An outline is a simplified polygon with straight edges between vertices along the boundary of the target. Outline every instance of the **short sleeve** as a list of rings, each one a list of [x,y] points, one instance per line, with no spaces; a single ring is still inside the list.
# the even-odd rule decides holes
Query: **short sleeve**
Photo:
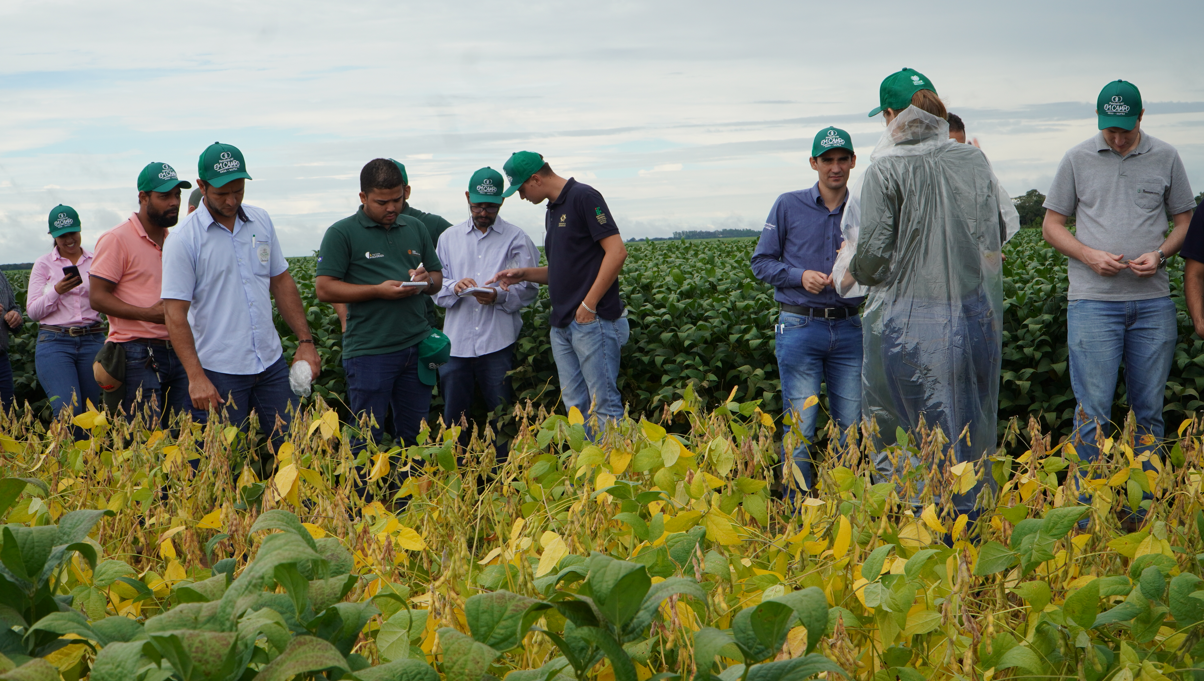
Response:
[[[1068,216],[1073,215],[1078,204],[1073,164],[1069,152],[1060,162],[1043,205],[1047,209]]]
[[[190,235],[173,234],[164,242],[161,298],[165,299],[193,301],[196,281],[196,265],[190,245]]]
[[[1179,254],[1184,258],[1193,260],[1204,264],[1204,211],[1196,210],[1193,216],[1183,245]]]
[[[327,229],[321,244],[317,261],[316,275],[333,277],[341,280],[346,277],[349,260],[349,247],[346,236],[335,224]]]
[[[124,246],[124,242],[111,231],[102,235],[95,246],[93,259],[88,274],[116,284],[120,283],[125,270],[127,256]]]
[[[1171,185],[1167,195],[1167,208],[1171,215],[1176,215],[1196,209],[1196,205],[1186,171],[1181,159],[1176,151],[1173,161],[1171,172]]]
[[[592,190],[580,193],[577,202],[577,208],[582,218],[589,229],[592,238],[596,242],[608,237],[619,234],[619,230],[609,209],[603,197],[597,191]]]
[[[271,241],[269,267],[269,276],[274,277],[279,275],[288,270],[288,263],[283,254],[278,235],[269,218],[268,222],[270,226],[272,237]]]
[[[423,266],[426,271],[442,271],[443,267],[442,263],[438,255],[437,250],[428,230],[421,231],[421,237],[423,241]]]

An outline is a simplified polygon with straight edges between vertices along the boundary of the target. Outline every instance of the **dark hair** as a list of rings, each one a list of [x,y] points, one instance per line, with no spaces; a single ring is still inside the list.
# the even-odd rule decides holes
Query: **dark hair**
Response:
[[[545,162],[541,168],[535,173],[543,177],[551,176],[553,173],[549,163]]]
[[[949,113],[947,118],[950,131],[955,132],[965,132],[965,127],[964,123],[960,117],[953,113]]]
[[[378,158],[371,161],[362,168],[360,175],[361,192],[367,194],[377,189],[394,189],[403,185],[404,181],[396,163],[388,159]]]

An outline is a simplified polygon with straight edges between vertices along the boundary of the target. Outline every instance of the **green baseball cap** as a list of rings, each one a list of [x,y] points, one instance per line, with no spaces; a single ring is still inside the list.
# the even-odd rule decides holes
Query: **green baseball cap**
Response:
[[[64,234],[81,231],[81,222],[75,209],[69,206],[60,204],[51,210],[48,219],[50,235],[56,238]]]
[[[418,345],[418,356],[419,360],[417,368],[420,381],[424,384],[430,386],[436,386],[439,366],[447,363],[450,359],[451,344],[449,338],[442,331],[432,328],[430,332]]]
[[[232,145],[216,142],[204,150],[200,156],[198,163],[199,178],[215,187],[220,187],[235,179],[253,179],[246,171],[245,160],[240,150]]]
[[[1112,127],[1117,127],[1127,130],[1133,130],[1143,109],[1141,95],[1137,87],[1133,84],[1123,80],[1117,80],[1107,84],[1101,91],[1098,97],[1096,110],[1098,117],[1098,125],[1101,130]]]
[[[400,172],[403,180],[403,186],[409,186],[407,172],[405,166],[400,162],[390,158],[389,160],[393,162],[396,165]]]
[[[173,191],[176,187],[191,188],[191,182],[180,180],[175,170],[168,163],[152,162],[143,169],[138,177],[137,186],[138,191],[151,191],[163,193]]]
[[[869,112],[868,116],[872,117],[889,108],[896,111],[900,111],[910,106],[913,95],[920,90],[928,90],[937,93],[930,81],[922,74],[912,69],[906,67],[901,70],[886,77],[880,85],[880,105]]]
[[[833,127],[827,127],[817,133],[814,139],[811,156],[818,157],[827,151],[834,149],[846,149],[850,152],[855,154],[850,135],[846,131]]]
[[[490,203],[501,204],[504,200],[502,195],[503,183],[502,175],[490,167],[484,167],[475,172],[470,180],[468,190],[470,203]]]
[[[523,183],[542,168],[545,163],[543,156],[535,152],[521,151],[513,153],[503,166],[503,170],[507,177],[509,186],[501,196],[505,198],[514,194]]]

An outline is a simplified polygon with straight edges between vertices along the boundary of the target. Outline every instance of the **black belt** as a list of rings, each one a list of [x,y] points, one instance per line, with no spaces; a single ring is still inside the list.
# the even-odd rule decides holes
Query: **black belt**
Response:
[[[782,311],[794,314],[813,317],[817,317],[829,319],[845,319],[859,315],[858,308],[848,307],[822,308],[816,308],[786,304],[780,305]]]
[[[45,324],[40,324],[38,329],[61,333],[65,333],[73,337],[83,336],[88,334],[101,333],[105,333],[105,326],[101,323],[97,323],[90,326],[84,327],[64,327]]]
[[[170,350],[173,347],[170,340],[164,339],[138,338],[126,342],[135,343],[151,346],[164,347]]]

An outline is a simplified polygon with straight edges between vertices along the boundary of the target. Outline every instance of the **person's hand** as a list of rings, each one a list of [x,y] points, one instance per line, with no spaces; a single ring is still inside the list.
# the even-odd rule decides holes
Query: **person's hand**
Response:
[[[153,306],[146,308],[147,312],[145,316],[144,320],[152,323],[161,324],[165,324],[165,317],[163,301],[159,299]]]
[[[321,371],[321,360],[313,343],[299,343],[295,352],[292,364],[296,364],[299,361],[304,361],[309,364],[312,374],[311,380],[316,380]]]
[[[15,309],[13,309],[4,314],[4,319],[9,326],[14,329],[18,328],[22,323],[22,318],[20,312]]]
[[[1128,263],[1128,267],[1139,277],[1149,277],[1154,275],[1157,271],[1159,267],[1160,259],[1156,252],[1148,252],[1132,260]]]
[[[500,271],[484,284],[487,286],[494,283],[499,283],[502,290],[509,290],[510,286],[520,283],[526,280],[527,276],[527,268],[512,268]]]
[[[491,287],[487,292],[475,292],[472,294],[481,305],[490,305],[495,303],[498,297],[497,290]]]
[[[1123,256],[1083,246],[1083,263],[1088,265],[1095,273],[1101,276],[1110,277],[1127,268],[1122,261]]]
[[[375,286],[377,294],[377,298],[381,299],[392,300],[409,297],[421,290],[415,287],[408,287],[402,286],[402,282],[394,280],[387,280]]]
[[[426,270],[424,266],[420,264],[420,267],[416,269],[412,269],[408,271],[411,281],[418,282],[430,282],[430,273]]]
[[[55,284],[54,288],[59,295],[62,295],[83,283],[80,275],[73,275],[64,278]]]
[[[584,302],[579,305],[576,311],[575,318],[578,324],[586,324],[594,321],[598,318],[596,314],[586,309]]]
[[[200,411],[207,411],[218,408],[224,401],[211,381],[205,375],[194,379],[190,377],[189,382],[189,394],[194,408]]]
[[[830,275],[826,275],[814,270],[805,270],[801,278],[801,282],[804,288],[809,292],[813,294],[819,294],[827,287],[832,286],[832,281]]]
[[[465,289],[475,287],[477,286],[476,282],[471,278],[463,278],[454,285],[454,291],[457,295],[463,292]]]

